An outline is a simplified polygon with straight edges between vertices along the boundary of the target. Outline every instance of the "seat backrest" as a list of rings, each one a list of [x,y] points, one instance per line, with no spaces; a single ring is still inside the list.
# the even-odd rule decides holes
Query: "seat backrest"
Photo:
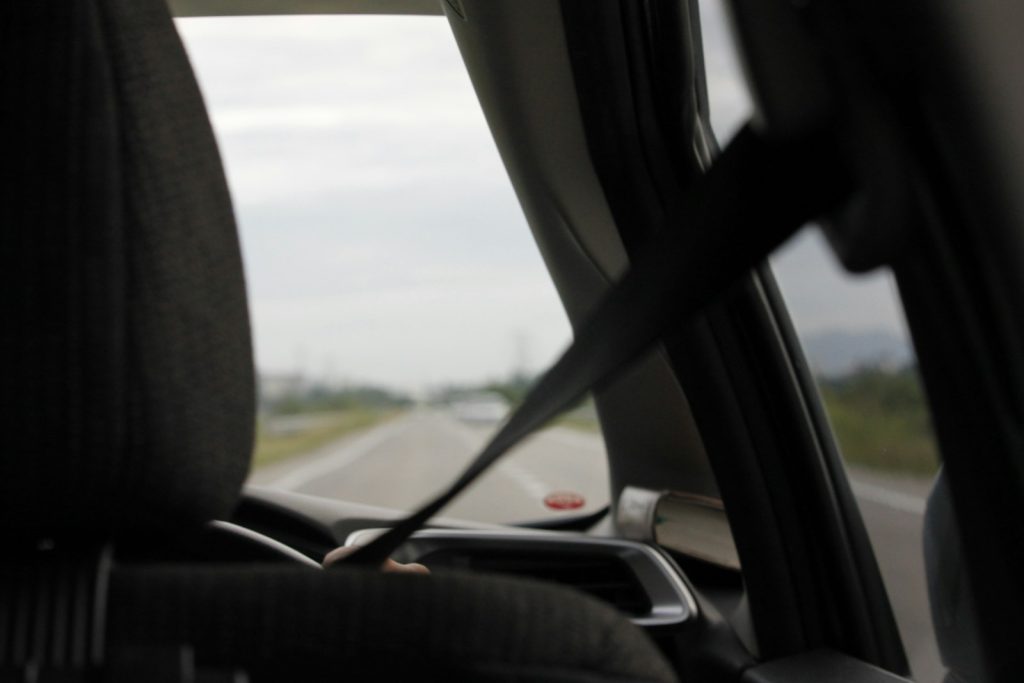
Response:
[[[4,456],[0,468],[0,528],[7,535],[98,537],[152,532],[154,526],[180,526],[230,514],[248,470],[254,429],[254,376],[242,264],[230,200],[210,124],[185,54],[162,1],[6,2],[0,12],[0,97],[4,98],[0,247],[0,354],[9,361],[0,398]]]
[[[0,355],[8,364],[0,399],[0,537],[6,562],[0,564],[0,673],[45,668],[77,676],[93,669],[131,681],[185,678],[182,652],[192,652],[198,665],[227,672],[242,668],[255,680],[329,680],[406,675],[421,680],[672,680],[671,671],[648,639],[621,615],[593,600],[550,586],[478,576],[393,576],[370,571],[251,565],[127,564],[109,549],[188,532],[210,519],[227,517],[237,502],[250,460],[254,421],[253,368],[242,265],[231,206],[214,139],[194,77],[163,0],[18,0],[0,5],[0,90],[4,143],[0,161]]]

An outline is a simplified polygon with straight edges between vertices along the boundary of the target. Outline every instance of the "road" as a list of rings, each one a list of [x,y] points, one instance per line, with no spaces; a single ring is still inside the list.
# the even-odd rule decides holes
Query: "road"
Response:
[[[469,425],[440,410],[418,409],[353,438],[345,439],[311,453],[255,471],[249,482],[309,494],[409,510],[450,484],[480,449],[496,425]],[[609,488],[603,443],[599,435],[555,426],[532,437],[493,466],[471,488],[445,509],[444,516],[502,523],[538,520],[558,513],[543,505],[544,496],[556,491],[568,491],[581,495],[585,504],[571,513],[593,512],[607,504]]]
[[[444,411],[419,409],[363,433],[336,442],[314,452],[257,470],[250,479],[252,483],[310,494],[400,509],[411,509],[450,483],[482,446],[495,426],[465,424]],[[608,482],[603,443],[600,436],[556,426],[534,436],[500,461],[444,511],[445,516],[488,522],[531,521],[559,514],[543,505],[544,496],[559,489],[582,495],[585,504],[573,513],[595,511],[607,503]],[[887,476],[851,468],[851,479],[897,618],[916,680],[926,683],[941,681],[943,671],[931,633],[922,557],[921,525],[929,481]]]
[[[931,480],[922,478],[889,476],[869,471],[854,469],[849,472],[853,489],[858,501],[897,620],[915,679],[922,683],[937,683],[943,679],[945,670],[941,665],[932,629],[926,589],[922,539],[923,514]]]

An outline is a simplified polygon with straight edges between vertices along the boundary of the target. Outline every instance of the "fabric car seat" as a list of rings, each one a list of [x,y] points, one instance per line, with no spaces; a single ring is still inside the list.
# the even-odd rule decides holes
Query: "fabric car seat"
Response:
[[[0,400],[0,535],[0,677],[4,680],[363,680],[438,680],[669,681],[674,674],[646,636],[611,608],[568,590],[524,581],[473,575],[393,575],[358,569],[317,570],[306,567],[244,562],[192,563],[152,552],[200,532],[207,520],[230,517],[248,470],[254,427],[254,378],[243,273],[231,205],[213,135],[190,66],[163,0],[15,0],[0,5],[0,91],[4,141],[0,164],[0,357],[7,363]]]

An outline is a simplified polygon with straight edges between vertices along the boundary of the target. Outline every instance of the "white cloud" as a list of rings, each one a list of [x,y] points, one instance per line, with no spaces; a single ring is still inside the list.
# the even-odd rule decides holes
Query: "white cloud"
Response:
[[[730,139],[752,114],[753,106],[749,90],[743,76],[738,52],[730,31],[723,0],[701,0],[699,4],[702,23],[702,38],[705,50],[705,67],[710,114],[716,134],[723,143]]]
[[[296,370],[414,389],[435,382],[480,380],[507,374],[518,359],[525,338],[535,367],[562,349],[571,332],[519,208],[445,21],[435,17],[277,17],[183,20],[179,24],[198,71],[222,149],[240,223],[250,291],[258,365],[269,370]]]
[[[225,106],[214,111],[212,117],[218,133],[223,136],[254,132],[263,134],[293,131],[298,128],[307,131],[342,131],[346,129],[369,128],[385,129],[390,127],[439,125],[449,128],[456,128],[462,125],[478,125],[482,120],[482,115],[466,111],[466,107],[456,103],[436,100],[424,103],[415,109],[402,109],[382,110],[373,104],[355,103],[328,105],[287,105],[265,106],[253,105]]]
[[[508,374],[516,361],[517,339],[525,335],[533,348],[557,350],[567,342],[561,331],[564,317],[560,306],[535,278],[480,279],[433,283],[422,281],[371,292],[353,291],[343,294],[299,299],[265,299],[254,310],[258,356],[264,367],[273,368],[285,360],[284,370],[300,365],[306,372],[317,372],[317,364],[332,365],[336,378],[370,379],[393,386],[423,386],[435,382],[474,381]]]

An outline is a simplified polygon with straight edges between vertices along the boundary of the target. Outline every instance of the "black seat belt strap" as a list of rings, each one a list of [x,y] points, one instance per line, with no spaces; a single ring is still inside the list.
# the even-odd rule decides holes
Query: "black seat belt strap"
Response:
[[[582,398],[590,389],[599,387],[653,345],[664,332],[699,310],[764,259],[778,245],[807,222],[833,207],[845,194],[848,184],[826,139],[778,142],[767,140],[748,127],[742,130],[711,167],[681,198],[671,225],[655,234],[634,259],[628,272],[614,285],[578,331],[574,341],[554,365],[536,382],[520,406],[455,482],[447,490],[342,562],[373,565],[383,562],[419,527],[443,508],[488,467],[521,440]]]

